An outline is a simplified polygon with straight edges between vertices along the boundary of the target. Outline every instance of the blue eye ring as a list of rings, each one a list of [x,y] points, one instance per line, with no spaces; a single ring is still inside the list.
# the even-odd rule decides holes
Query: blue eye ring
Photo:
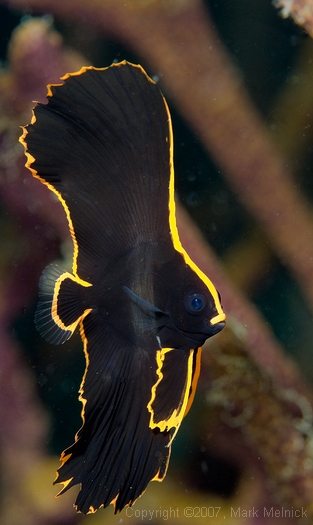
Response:
[[[206,296],[202,293],[193,293],[187,295],[184,300],[184,304],[186,309],[190,314],[194,315],[198,315],[202,313],[206,309],[207,305],[207,301]]]

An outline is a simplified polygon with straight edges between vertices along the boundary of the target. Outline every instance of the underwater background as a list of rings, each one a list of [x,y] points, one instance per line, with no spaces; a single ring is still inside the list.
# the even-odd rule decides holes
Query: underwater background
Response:
[[[89,0],[0,0],[0,291],[0,523],[6,525],[61,525],[87,523],[208,523],[241,524],[312,523],[313,507],[313,171],[313,46],[309,22],[298,26],[291,17],[284,18],[270,1],[252,0]],[[220,292],[228,321],[227,329],[204,345],[201,379],[195,401],[174,442],[169,471],[163,483],[152,483],[134,507],[114,516],[112,507],[84,517],[74,511],[75,489],[55,500],[58,488],[52,486],[61,451],[71,444],[81,421],[78,391],[85,364],[79,335],[57,348],[48,344],[36,332],[33,321],[36,305],[39,276],[47,263],[72,256],[64,211],[44,187],[26,170],[22,147],[18,142],[20,126],[29,123],[33,101],[45,101],[46,84],[59,82],[59,77],[84,65],[103,67],[125,59],[142,65],[151,77],[158,80],[172,113],[179,231],[182,243],[191,257],[212,280]]]

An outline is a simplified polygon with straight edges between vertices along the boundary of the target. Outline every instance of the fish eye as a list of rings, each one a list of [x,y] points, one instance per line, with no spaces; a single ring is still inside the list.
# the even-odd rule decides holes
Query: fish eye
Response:
[[[197,315],[203,312],[205,309],[207,305],[207,300],[204,294],[200,293],[192,293],[194,294],[189,294],[185,297],[184,304],[186,309],[189,313],[193,315]]]

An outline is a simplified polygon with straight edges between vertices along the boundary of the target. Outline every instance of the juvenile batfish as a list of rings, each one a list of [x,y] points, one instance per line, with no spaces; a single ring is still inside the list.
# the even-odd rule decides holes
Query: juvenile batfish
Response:
[[[102,69],[87,67],[63,77],[64,84],[48,86],[48,104],[36,104],[30,126],[26,126],[21,139],[31,173],[57,195],[65,211],[73,243],[73,261],[71,274],[55,265],[47,266],[40,280],[40,297],[35,320],[38,329],[46,340],[55,344],[64,343],[79,326],[86,359],[86,369],[80,390],[83,424],[75,437],[75,442],[63,452],[56,482],[64,485],[59,495],[78,483],[81,487],[74,506],[84,514],[113,503],[116,512],[133,503],[144,491],[151,480],[162,481],[166,473],[173,439],[193,400],[200,369],[201,344],[224,327],[225,318],[217,291],[212,283],[191,260],[180,243],[175,215],[172,128],[168,106],[158,87],[141,67],[124,61]]]

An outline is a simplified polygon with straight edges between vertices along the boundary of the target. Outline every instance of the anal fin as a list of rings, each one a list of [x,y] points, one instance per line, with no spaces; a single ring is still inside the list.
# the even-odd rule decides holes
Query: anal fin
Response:
[[[50,264],[45,269],[39,281],[39,300],[35,316],[35,323],[36,327],[42,336],[49,342],[57,345],[63,343],[71,337],[80,321],[93,309],[87,308],[82,299],[82,290],[87,287],[92,285],[76,277],[55,264]]]

